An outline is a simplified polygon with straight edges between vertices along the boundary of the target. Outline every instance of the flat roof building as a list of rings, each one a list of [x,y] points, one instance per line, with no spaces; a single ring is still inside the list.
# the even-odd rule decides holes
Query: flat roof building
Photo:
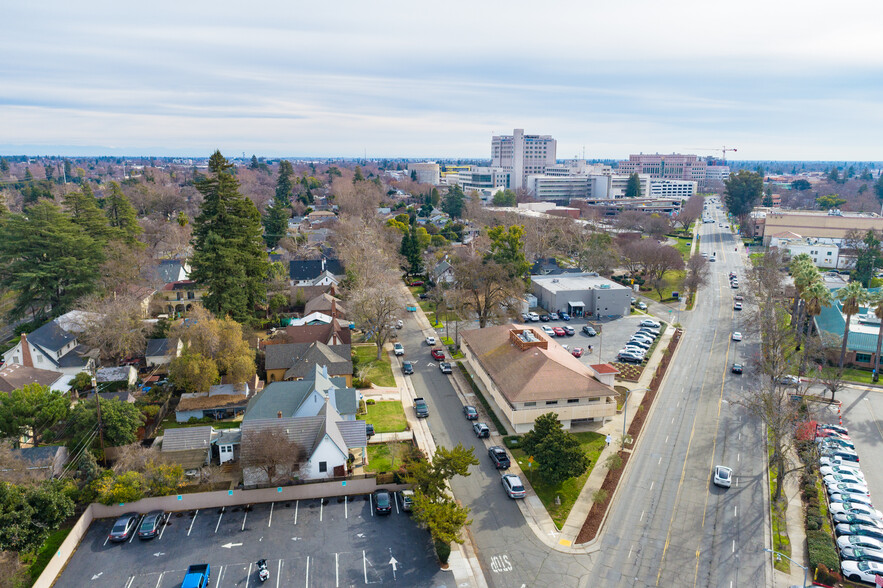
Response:
[[[536,296],[539,306],[551,312],[564,311],[575,317],[591,317],[595,318],[625,316],[630,313],[631,297],[632,293],[631,289],[593,273],[568,273],[559,275],[531,276],[531,292]]]
[[[510,188],[515,189],[520,187],[526,188],[527,176],[533,174],[543,174],[547,166],[552,166],[556,164],[557,141],[548,135],[526,135],[523,129],[514,129],[513,135],[492,136],[491,160],[491,167],[501,168],[511,172]]]

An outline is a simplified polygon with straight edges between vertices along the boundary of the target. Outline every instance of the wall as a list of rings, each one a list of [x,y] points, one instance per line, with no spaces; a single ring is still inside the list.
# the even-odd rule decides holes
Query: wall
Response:
[[[301,468],[301,474],[304,479],[318,479],[327,478],[333,476],[334,468],[346,464],[348,452],[344,453],[334,443],[330,438],[326,435],[318,445],[308,461]],[[326,472],[319,472],[319,462],[326,462],[327,466]]]

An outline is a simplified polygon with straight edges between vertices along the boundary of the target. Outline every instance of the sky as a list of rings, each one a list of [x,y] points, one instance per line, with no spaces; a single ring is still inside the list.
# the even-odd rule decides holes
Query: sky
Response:
[[[676,0],[621,0],[617,2],[536,0],[419,2],[414,0],[245,2],[49,0],[5,3],[0,9],[0,153],[40,155],[158,155],[206,156],[218,148],[227,156],[489,158],[492,134],[511,134],[514,128],[557,138],[557,156],[624,159],[631,153],[689,153],[712,155],[723,146],[738,148],[728,159],[831,160],[883,160],[883,2],[876,0],[815,1],[751,0],[723,3]]]

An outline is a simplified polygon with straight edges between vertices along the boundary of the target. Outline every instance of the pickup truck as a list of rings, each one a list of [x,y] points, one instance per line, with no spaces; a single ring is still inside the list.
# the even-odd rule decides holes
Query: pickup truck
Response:
[[[190,565],[180,588],[208,588],[210,580],[210,569],[208,564]]]
[[[414,401],[414,406],[417,418],[424,418],[429,416],[429,412],[427,403],[423,397],[417,397]]]

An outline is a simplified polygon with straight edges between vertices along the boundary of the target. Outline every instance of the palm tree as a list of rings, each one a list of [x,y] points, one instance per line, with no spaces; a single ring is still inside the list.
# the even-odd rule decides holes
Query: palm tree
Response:
[[[883,343],[883,291],[879,291],[869,295],[868,305],[874,310],[875,317],[880,321],[880,325],[878,331],[873,378],[873,382],[877,382],[879,378],[880,357],[881,349],[881,343]]]
[[[810,324],[809,332],[812,333],[812,322],[813,318],[821,313],[822,307],[829,307],[832,301],[832,297],[830,291],[823,281],[819,278],[807,286],[803,291],[804,307],[806,318]],[[803,374],[807,357],[806,352],[801,356],[801,361],[799,373]],[[798,350],[800,347],[804,333],[802,327],[798,332]]]
[[[857,314],[861,306],[867,299],[868,293],[860,282],[851,282],[844,288],[838,290],[836,297],[842,302],[842,311],[846,318],[839,364],[839,368],[843,368],[847,346],[850,327],[850,322],[853,315]]]
[[[791,269],[794,285],[796,290],[795,303],[792,309],[792,324],[799,332],[802,331],[806,300],[804,294],[807,288],[813,283],[821,279],[819,272],[807,254],[799,254],[792,260]],[[798,351],[800,348],[800,338],[798,334]]]

